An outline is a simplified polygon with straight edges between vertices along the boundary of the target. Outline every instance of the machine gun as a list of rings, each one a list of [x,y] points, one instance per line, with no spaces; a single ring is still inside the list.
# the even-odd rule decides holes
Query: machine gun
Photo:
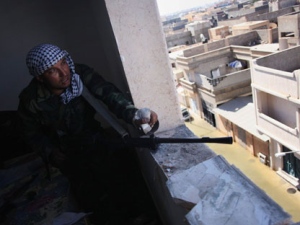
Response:
[[[152,128],[148,125],[144,124],[139,128],[141,134],[147,134],[146,136],[142,136],[137,138],[130,137],[128,133],[116,120],[107,110],[103,103],[95,98],[84,85],[83,87],[82,96],[94,107],[97,112],[101,114],[112,127],[121,135],[122,139],[106,140],[101,141],[107,144],[118,146],[123,145],[130,147],[143,147],[150,148],[156,150],[160,143],[213,143],[228,144],[232,144],[233,140],[232,137],[208,138],[210,137],[196,138],[159,138],[154,136],[154,132],[158,129],[159,125],[158,120]],[[146,115],[150,116],[150,109],[146,108],[141,109],[139,117],[142,118]],[[142,126],[146,125],[146,127]]]
[[[156,150],[159,144],[166,143],[171,143],[169,144],[176,143],[213,143],[226,144],[230,144],[234,143],[232,137],[220,137],[212,138],[208,137],[196,138],[161,138],[157,137],[153,134],[152,134],[148,136],[137,137],[137,138],[126,136],[121,139],[113,140],[107,140],[103,142],[108,143],[115,145],[122,145],[122,144],[128,147],[140,147],[149,148],[153,150]]]

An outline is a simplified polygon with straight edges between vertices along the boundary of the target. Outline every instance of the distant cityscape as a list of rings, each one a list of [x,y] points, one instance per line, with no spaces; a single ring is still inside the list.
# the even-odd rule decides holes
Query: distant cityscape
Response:
[[[191,12],[199,13],[204,12],[209,8],[213,7],[216,8],[220,8],[228,6],[235,3],[236,4],[245,4],[246,2],[251,3],[258,1],[259,0],[250,0],[238,1],[234,0],[230,1],[222,1],[220,0],[218,1],[206,4],[201,4],[201,5],[190,8],[180,10],[175,12],[169,13],[165,13],[161,15],[161,17],[165,17],[166,19],[167,20],[183,16]]]

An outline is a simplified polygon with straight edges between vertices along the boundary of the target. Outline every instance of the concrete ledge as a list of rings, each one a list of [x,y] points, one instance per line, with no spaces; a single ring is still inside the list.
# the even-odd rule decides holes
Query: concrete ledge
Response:
[[[169,178],[174,174],[178,172],[184,171],[212,157],[217,156],[204,144],[162,144],[154,151],[141,148],[137,150],[137,154],[140,161],[140,166],[149,189],[164,224],[169,225],[178,225],[189,224],[185,217],[189,210],[181,206],[176,204],[170,193],[170,191],[166,184]],[[180,138],[186,138],[197,137],[184,125],[182,125],[173,130],[163,132],[155,134],[157,137]]]
[[[231,224],[274,224],[292,224],[291,216],[282,210],[280,206],[271,199],[236,168],[232,166],[222,157],[215,154],[206,144],[200,143],[192,143],[184,144],[160,144],[155,152],[148,149],[137,149],[137,154],[140,160],[140,165],[144,175],[145,179],[164,224],[169,225],[188,225],[206,224],[210,225]],[[175,129],[155,134],[158,137],[179,138],[187,138],[196,137],[184,124]]]

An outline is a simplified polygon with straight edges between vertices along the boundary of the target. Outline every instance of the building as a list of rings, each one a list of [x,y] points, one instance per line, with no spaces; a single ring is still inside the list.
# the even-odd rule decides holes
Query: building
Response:
[[[297,59],[300,53],[300,46],[291,48],[254,60],[252,71],[252,80],[253,96],[255,107],[256,128],[262,133],[270,137],[270,148],[266,155],[270,162],[270,166],[282,176],[286,177],[293,185],[298,185],[300,160],[300,154],[296,152],[279,158],[275,157],[275,153],[286,152],[299,151],[299,94],[299,83],[298,79],[300,66]]]
[[[236,115],[228,116],[219,109],[228,102],[230,102],[241,96],[252,96],[251,81],[251,63],[252,59],[278,51],[278,45],[262,47],[256,46],[252,47],[247,44],[258,39],[258,34],[254,31],[240,35],[228,37],[225,42],[223,40],[196,47],[183,50],[175,57],[176,69],[178,75],[175,80],[177,80],[179,89],[179,99],[184,99],[180,102],[190,108],[190,113],[195,117],[201,117],[224,133],[234,137],[234,140],[243,146],[258,157],[258,153],[267,152],[269,147],[266,136],[259,134],[251,122],[242,124],[236,119],[240,117]],[[245,139],[242,133],[247,134],[252,138]],[[231,45],[221,47],[226,43],[233,43]],[[238,40],[241,40],[240,45],[232,45],[239,43]],[[254,119],[254,115],[250,117]]]
[[[224,133],[233,136],[234,140],[260,159],[265,164],[269,166],[296,186],[298,185],[300,159],[299,152],[279,159],[274,155],[283,152],[292,152],[298,150],[298,113],[297,106],[298,92],[297,75],[298,67],[297,60],[299,48],[295,47],[299,45],[299,12],[292,12],[278,17],[278,27],[267,20],[245,22],[232,26],[232,35],[215,42],[215,48],[211,47],[212,43],[182,50],[176,59],[176,69],[182,69],[182,76],[179,80],[179,84],[183,83],[180,88],[188,86],[184,96],[188,98],[190,110],[194,115],[199,115]],[[229,63],[236,60],[244,62],[245,67],[234,71],[228,68]],[[241,38],[241,34],[251,34],[250,30],[255,32],[258,37],[252,47],[252,42],[255,37],[245,36]],[[249,45],[230,41],[234,37],[240,37],[240,39],[249,41]],[[289,55],[294,56],[287,60],[283,60]]]
[[[280,50],[281,50],[299,45],[300,41],[299,26],[300,21],[299,12],[293,12],[288,14],[278,17],[278,37],[280,45]]]
[[[297,5],[297,0],[276,0],[278,1],[271,0],[273,1],[269,1],[269,5],[270,11],[275,11],[286,8],[296,5]]]
[[[197,43],[201,42],[200,35],[201,34],[208,38],[208,30],[210,29],[210,25],[209,21],[195,21],[190,23],[185,26],[187,30],[191,32],[191,35],[194,41],[193,43]]]

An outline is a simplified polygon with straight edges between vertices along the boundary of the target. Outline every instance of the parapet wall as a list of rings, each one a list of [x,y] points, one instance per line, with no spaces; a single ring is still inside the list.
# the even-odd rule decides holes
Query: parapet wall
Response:
[[[277,23],[277,19],[278,17],[295,11],[294,7],[289,7],[287,8],[281,9],[277,11],[269,12],[268,13],[260,14],[256,12],[251,14],[245,15],[247,21],[253,21],[270,20],[268,21]]]
[[[179,32],[175,34],[169,35],[166,37],[166,41],[167,45],[168,48],[180,45],[183,45],[192,44],[192,36],[190,31],[185,31],[183,32]]]
[[[291,72],[295,70],[299,69],[300,64],[298,60],[294,60],[299,58],[300,56],[300,46],[296,46],[298,47],[291,48],[284,50],[280,51],[280,52],[256,59],[257,65],[280,71]]]
[[[234,45],[245,46],[249,46],[249,42],[254,40],[258,40],[260,39],[258,34],[257,31],[249,31],[249,32],[234,36],[231,36],[227,38],[228,40],[228,45]]]
[[[197,46],[197,47],[190,48],[183,50],[183,56],[185,57],[189,57],[211,51],[219,49],[228,46],[232,45],[249,46],[249,42],[253,41],[254,40],[260,40],[260,37],[257,31],[251,31],[246,33],[234,36],[229,36],[223,39],[216,41]]]

